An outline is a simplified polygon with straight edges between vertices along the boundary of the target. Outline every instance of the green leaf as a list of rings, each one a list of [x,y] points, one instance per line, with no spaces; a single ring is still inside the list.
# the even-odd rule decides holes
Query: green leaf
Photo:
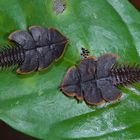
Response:
[[[63,58],[52,66],[48,71],[42,72],[36,72],[33,74],[25,76],[18,75],[13,71],[9,70],[0,72],[0,119],[4,121],[14,128],[25,133],[38,138],[50,140],[66,139],[70,140],[75,139],[81,140],[106,139],[138,139],[140,136],[140,97],[139,86],[136,88],[122,89],[123,93],[123,99],[118,103],[112,104],[108,104],[103,107],[89,107],[83,102],[78,104],[76,101],[65,96],[59,91],[59,86],[68,68],[80,61],[80,53],[81,47],[88,48],[92,55],[97,56],[110,52],[118,54],[120,57],[120,62],[126,62],[126,61],[139,63],[140,49],[140,14],[131,6],[127,0],[66,0],[66,8],[63,13],[57,14],[54,10],[54,0],[0,0],[0,39],[1,45],[7,43],[7,38],[10,33],[18,29],[26,29],[32,25],[40,25],[46,27],[52,27],[56,28],[66,35],[70,41]]]

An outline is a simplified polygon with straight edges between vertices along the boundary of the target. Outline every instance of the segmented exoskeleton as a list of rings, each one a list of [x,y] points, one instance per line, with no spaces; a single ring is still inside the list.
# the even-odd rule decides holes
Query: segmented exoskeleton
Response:
[[[116,100],[120,98],[122,94],[120,90],[119,91],[118,86],[122,85],[126,85],[134,83],[140,81],[140,67],[137,65],[130,65],[132,66],[117,64],[117,55],[113,54],[105,54],[97,58],[88,55],[89,51],[82,48],[82,56],[85,58],[81,60],[79,64],[68,69],[68,70],[61,85],[61,88],[62,92],[68,96],[70,96],[74,97],[79,100],[85,100],[86,103],[92,105],[99,105],[103,103],[104,102],[108,102]]]
[[[10,67],[11,66],[16,65],[18,66],[17,73],[24,74],[30,73],[37,70],[41,71],[42,70],[47,68],[55,61],[56,61],[61,58],[65,49],[67,42],[68,44],[68,39],[64,36],[57,30],[53,28],[51,28],[47,29],[39,26],[31,26],[28,31],[24,30],[19,30],[14,32],[10,34],[9,38],[13,45],[13,47],[6,48],[1,51],[0,52],[0,68]]]

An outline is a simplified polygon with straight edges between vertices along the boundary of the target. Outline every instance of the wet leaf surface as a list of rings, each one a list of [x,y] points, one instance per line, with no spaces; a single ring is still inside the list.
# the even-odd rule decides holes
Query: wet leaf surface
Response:
[[[59,91],[59,86],[67,69],[72,65],[80,61],[80,53],[81,47],[88,48],[92,55],[99,56],[104,53],[108,52],[117,53],[120,57],[120,62],[139,62],[140,48],[140,44],[139,40],[140,36],[140,15],[127,0],[108,0],[104,1],[88,0],[84,1],[80,0],[76,0],[66,1],[66,9],[60,14],[56,14],[53,8],[54,3],[50,0],[29,1],[25,0],[20,1],[16,0],[9,1],[7,0],[0,0],[0,36],[1,36],[0,40],[1,44],[6,44],[8,35],[15,30],[20,29],[26,29],[32,25],[40,25],[47,28],[52,27],[56,28],[66,35],[70,42],[62,59],[51,67],[50,67],[48,71],[38,72],[25,76],[16,75],[15,71],[0,71],[0,118],[14,128],[27,134],[44,139],[70,139],[68,140],[77,139],[81,140],[104,139],[117,139],[121,137],[123,139],[138,139],[140,136],[140,131],[139,127],[140,123],[140,94],[138,85],[134,88],[122,89],[124,95],[120,103],[106,105],[103,107],[89,107],[83,102],[78,104],[76,101],[65,96]]]

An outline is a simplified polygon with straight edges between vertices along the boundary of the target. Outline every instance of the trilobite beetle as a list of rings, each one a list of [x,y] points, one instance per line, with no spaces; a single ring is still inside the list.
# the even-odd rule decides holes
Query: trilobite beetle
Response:
[[[84,56],[84,60],[83,58],[78,65],[73,66],[69,68],[61,84],[60,89],[65,95],[69,96],[74,97],[78,100],[84,100],[87,104],[92,105],[99,105],[105,102],[108,102],[113,101],[119,99],[122,95],[122,93],[118,88],[119,85],[125,85],[140,81],[140,67],[135,65],[131,66],[125,65],[121,66],[123,65],[116,64],[118,57],[117,55],[113,54],[105,54],[96,59],[95,57],[91,56],[89,56],[89,51],[83,48],[82,49],[82,55]]]
[[[9,67],[13,65],[18,65],[18,68],[16,72],[20,74],[27,74],[37,70],[41,71],[42,70],[48,68],[49,65],[61,58],[68,42],[68,39],[57,30],[58,29],[53,28],[49,28],[47,29],[40,26],[33,26],[29,27],[28,31],[22,30],[18,30],[10,34],[8,38],[14,44],[13,47],[11,47],[4,49],[0,52],[0,68]]]

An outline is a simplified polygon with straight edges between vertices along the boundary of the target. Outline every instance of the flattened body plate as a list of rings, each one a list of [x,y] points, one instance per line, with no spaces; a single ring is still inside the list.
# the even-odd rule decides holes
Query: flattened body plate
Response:
[[[116,62],[116,56],[112,54],[106,54],[95,60],[94,57],[89,57],[84,59],[75,67],[70,68],[66,74],[64,79],[61,85],[61,89],[64,93],[65,94],[69,96],[73,96],[77,98],[77,99],[81,99],[85,100],[86,103],[92,105],[99,105],[103,103],[104,102],[108,102],[116,100],[120,98],[122,94],[113,84],[110,74],[110,71],[112,67]]]
[[[25,58],[24,61],[17,71],[19,73],[23,73],[21,74],[28,73],[29,73],[36,70],[40,70],[45,69],[51,64],[55,61],[57,61],[62,56],[65,49],[66,45],[68,41],[66,37],[61,34],[58,30],[52,28],[48,29],[38,26],[33,26],[29,28],[29,31],[25,31],[21,30],[16,31],[10,34],[9,39],[15,43],[19,44],[24,50],[25,54]]]

